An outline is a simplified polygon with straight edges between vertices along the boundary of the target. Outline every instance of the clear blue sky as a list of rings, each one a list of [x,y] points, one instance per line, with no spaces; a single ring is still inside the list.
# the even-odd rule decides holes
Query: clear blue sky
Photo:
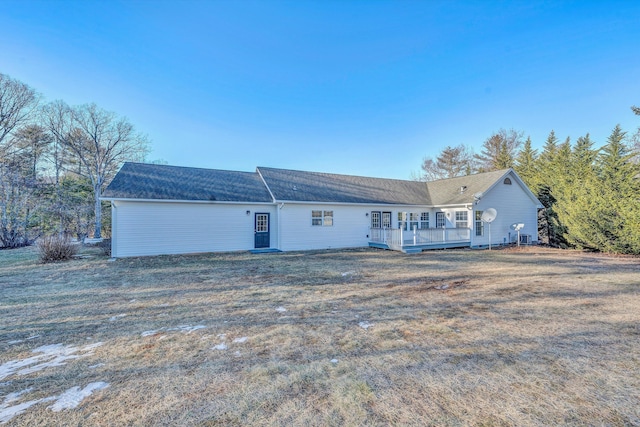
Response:
[[[447,145],[467,144],[478,152],[483,141],[500,127],[524,131],[539,149],[553,128],[560,139],[570,136],[574,139],[589,132],[600,146],[617,123],[632,134],[640,123],[640,118],[631,114],[630,105],[640,105],[640,1],[559,2],[553,1],[284,1],[57,1],[3,0],[0,15],[0,71],[31,85],[48,100],[62,99],[72,105],[92,102],[125,116],[153,141],[149,160],[161,159],[176,165],[251,171],[257,166],[265,166],[406,179],[419,169],[423,156],[435,156]]]

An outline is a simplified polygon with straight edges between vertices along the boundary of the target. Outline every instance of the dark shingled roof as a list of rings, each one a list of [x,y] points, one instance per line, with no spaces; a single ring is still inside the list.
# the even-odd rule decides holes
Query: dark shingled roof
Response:
[[[195,168],[135,163],[125,163],[103,194],[104,199],[150,199],[173,200],[212,201],[241,202],[272,202],[271,196],[257,173],[204,169]]]
[[[262,176],[274,197],[277,201],[294,201],[340,203],[400,204],[428,204],[429,199],[426,184],[422,182],[321,173],[259,167],[258,171]]]
[[[386,204],[441,206],[473,203],[475,194],[486,192],[511,171],[510,169],[427,182],[366,177],[259,167],[254,173],[135,163],[125,163],[103,194],[104,199],[188,200],[193,201],[252,202],[295,201],[302,202]]]

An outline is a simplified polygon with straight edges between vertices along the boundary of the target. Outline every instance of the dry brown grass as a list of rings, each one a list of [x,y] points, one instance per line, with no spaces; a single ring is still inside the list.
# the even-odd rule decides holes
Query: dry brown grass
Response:
[[[536,248],[490,251],[435,251],[411,256],[376,250],[361,250],[252,255],[244,253],[122,259],[111,263],[95,249],[91,258],[50,265],[39,264],[34,250],[0,251],[0,364],[33,356],[33,348],[58,343],[80,347],[97,342],[105,343],[84,357],[28,375],[13,374],[0,380],[0,409],[7,394],[28,390],[12,404],[59,395],[70,388],[104,380],[109,386],[84,399],[77,408],[53,412],[50,403],[39,402],[11,419],[6,425],[190,425],[205,426],[280,425],[284,426],[467,425],[640,425],[640,284],[639,259]],[[186,326],[205,326],[189,332]]]

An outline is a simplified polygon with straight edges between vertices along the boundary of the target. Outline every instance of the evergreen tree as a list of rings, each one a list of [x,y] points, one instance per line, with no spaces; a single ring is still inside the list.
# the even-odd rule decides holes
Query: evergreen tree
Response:
[[[532,148],[532,143],[530,137],[527,137],[523,147],[516,158],[514,168],[518,174],[533,192],[537,193],[539,186],[539,175],[537,161],[538,154],[536,150]]]
[[[594,206],[599,203],[596,199],[595,188],[597,188],[596,173],[594,164],[597,153],[593,148],[593,143],[588,134],[578,139],[570,154],[568,161],[568,177],[561,191],[562,196],[556,207],[559,220],[565,231],[564,237],[569,245],[583,249],[598,250],[597,244],[593,240],[592,230],[594,221],[597,222]]]
[[[625,140],[626,133],[617,125],[607,140],[607,144],[602,148],[597,160],[599,184],[599,191],[601,195],[601,201],[598,211],[600,218],[596,231],[596,237],[601,250],[608,252],[640,254],[640,209],[637,204],[640,194],[637,178],[640,171],[637,164],[633,162],[634,152],[626,145]]]
[[[560,221],[556,209],[556,204],[558,201],[558,192],[562,178],[563,168],[558,167],[566,157],[567,147],[567,141],[561,153],[555,132],[552,129],[544,145],[543,150],[538,159],[539,183],[537,194],[538,198],[545,208],[539,212],[538,218],[539,232],[541,239],[550,245],[556,247],[566,247],[567,243],[564,237],[565,230]]]

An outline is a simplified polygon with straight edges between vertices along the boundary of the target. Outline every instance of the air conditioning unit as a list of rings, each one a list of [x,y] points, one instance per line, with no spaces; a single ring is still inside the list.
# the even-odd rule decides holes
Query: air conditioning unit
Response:
[[[531,235],[525,234],[521,234],[520,237],[520,244],[530,245],[531,243]]]

